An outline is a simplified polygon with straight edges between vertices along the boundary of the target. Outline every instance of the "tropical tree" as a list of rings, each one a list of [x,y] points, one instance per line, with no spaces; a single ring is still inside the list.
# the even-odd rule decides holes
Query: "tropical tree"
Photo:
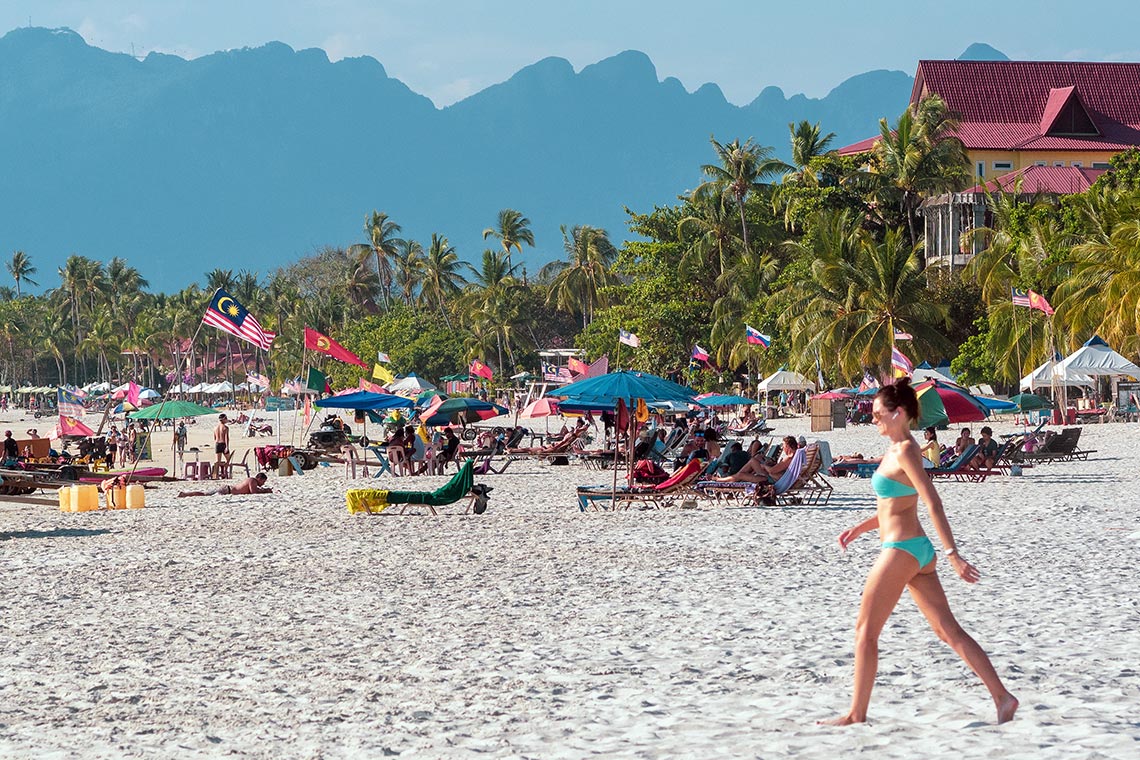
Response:
[[[742,144],[738,139],[723,145],[713,137],[709,138],[720,163],[702,166],[702,171],[709,179],[696,189],[695,194],[708,194],[713,193],[730,197],[735,201],[738,210],[743,244],[747,250],[749,244],[744,205],[749,194],[764,187],[764,179],[788,171],[791,167],[772,156],[772,148],[754,144],[751,137]]]
[[[959,123],[938,95],[930,95],[904,111],[892,128],[885,119],[880,119],[880,138],[875,144],[870,171],[854,177],[854,182],[873,181],[886,204],[895,199],[908,230],[910,243],[918,243],[917,211],[924,196],[961,189],[971,177],[967,155],[961,141],[952,135]]]
[[[523,243],[535,247],[535,239],[530,226],[532,222],[520,212],[510,208],[499,211],[496,227],[489,227],[483,230],[483,240],[492,237],[499,241],[506,256],[506,262],[508,266],[512,266],[512,250],[516,250],[521,256]]]
[[[451,323],[445,303],[458,295],[466,281],[461,271],[464,266],[455,250],[446,237],[433,232],[424,262],[420,298],[421,302],[438,308],[449,328]]]
[[[391,220],[386,213],[374,211],[366,218],[364,229],[368,239],[368,243],[352,247],[363,257],[370,254],[375,257],[377,276],[380,284],[384,307],[386,310],[391,308],[391,299],[394,274],[394,263],[400,253],[401,238],[397,237],[401,230],[401,226]]]
[[[395,277],[395,282],[400,288],[405,305],[411,306],[417,291],[421,286],[424,264],[424,249],[418,241],[410,240],[401,240],[398,246],[398,253],[394,261]]]
[[[610,303],[605,288],[619,283],[619,278],[611,271],[618,254],[605,230],[583,225],[579,225],[568,231],[565,226],[561,227],[567,260],[552,262],[542,269],[543,279],[552,277],[547,302],[568,313],[581,315],[583,328],[592,320],[597,309],[607,307]]]
[[[792,153],[793,172],[785,176],[785,182],[792,181],[800,183],[816,184],[816,175],[810,168],[813,161],[827,152],[830,145],[836,136],[833,131],[822,136],[819,122],[813,124],[806,120],[788,124]]]
[[[39,270],[31,263],[30,257],[23,251],[18,250],[13,253],[11,260],[6,265],[8,273],[14,278],[16,285],[16,294],[17,298],[22,297],[21,283],[24,282],[34,285],[39,285],[36,281],[30,278]]]
[[[513,295],[523,287],[517,278],[517,265],[511,265],[507,253],[484,250],[480,268],[468,265],[473,275],[472,281],[468,284],[464,299],[470,330],[484,334],[493,333],[495,337],[499,370],[504,371],[502,356],[504,349],[513,368],[514,356],[511,343],[512,334],[518,314],[517,302]]]

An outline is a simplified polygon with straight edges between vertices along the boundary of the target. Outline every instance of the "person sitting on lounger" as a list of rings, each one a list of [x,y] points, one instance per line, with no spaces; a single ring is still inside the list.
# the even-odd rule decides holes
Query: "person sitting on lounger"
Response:
[[[963,428],[961,431],[959,436],[955,443],[954,450],[955,455],[959,455],[966,451],[971,446],[975,445],[975,441],[972,436],[969,428]]]
[[[775,483],[791,463],[793,456],[798,449],[798,442],[794,436],[786,436],[783,440],[783,448],[781,460],[773,465],[766,464],[762,456],[754,456],[734,474],[716,478],[723,482],[748,482],[764,484]]]
[[[924,436],[924,442],[920,450],[920,452],[924,460],[924,467],[928,468],[940,466],[942,448],[937,439],[936,429],[932,426],[925,428]]]
[[[979,448],[978,454],[972,461],[972,466],[976,469],[984,469],[988,470],[993,468],[999,448],[999,444],[993,438],[992,430],[989,426],[981,427],[980,434],[981,438],[978,442]]]
[[[575,441],[583,436],[588,428],[585,418],[580,418],[574,429],[554,442],[543,447],[522,447],[509,450],[509,453],[520,454],[542,454],[561,453],[567,451]]]
[[[738,441],[731,443],[729,452],[720,466],[725,476],[730,476],[735,474],[741,470],[752,458],[748,453],[743,451],[741,442]]]
[[[260,472],[256,475],[246,479],[234,486],[226,485],[212,491],[200,491],[182,492],[178,493],[179,498],[215,495],[248,495],[272,493],[272,489],[263,487],[267,480],[266,472]]]

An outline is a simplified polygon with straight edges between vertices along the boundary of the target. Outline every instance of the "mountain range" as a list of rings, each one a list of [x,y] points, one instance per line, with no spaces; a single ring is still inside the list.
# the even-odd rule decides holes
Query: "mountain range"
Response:
[[[715,159],[708,139],[752,138],[788,157],[788,122],[808,119],[837,134],[836,147],[875,133],[879,117],[895,118],[910,97],[911,74],[881,70],[855,75],[818,100],[767,87],[747,106],[730,104],[714,83],[690,92],[675,78],[660,78],[645,54],[630,50],[575,71],[567,60],[549,57],[524,68],[507,80],[442,109],[387,74],[382,64],[369,56],[331,62],[321,49],[294,50],[281,42],[187,59],[152,52],[142,60],[90,46],[75,31],[28,27],[0,37],[0,139],[4,193],[0,202],[0,257],[20,249],[32,256],[42,288],[56,285],[55,270],[72,252],[97,259],[124,256],[159,290],[177,290],[215,267],[266,273],[327,245],[342,246],[364,241],[363,220],[373,210],[385,211],[403,227],[403,234],[426,243],[433,231],[447,236],[463,258],[475,262],[488,244],[481,237],[503,207],[518,208],[532,220],[537,245],[522,256],[529,270],[563,253],[559,225],[587,224],[607,229],[616,242],[628,237],[625,208],[647,212],[700,183],[700,166]],[[1000,57],[987,46],[972,46],[966,55]]]

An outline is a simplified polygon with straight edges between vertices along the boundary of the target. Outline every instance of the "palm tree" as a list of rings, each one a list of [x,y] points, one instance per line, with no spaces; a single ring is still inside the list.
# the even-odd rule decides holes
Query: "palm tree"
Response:
[[[401,240],[398,246],[398,253],[394,261],[395,265],[395,282],[400,286],[405,305],[411,306],[417,290],[420,286],[423,274],[424,260],[424,251],[422,246],[418,241],[410,240]]]
[[[481,267],[477,269],[467,264],[475,277],[468,285],[465,298],[472,324],[484,332],[495,332],[499,371],[503,370],[502,354],[505,348],[512,367],[514,358],[510,340],[513,327],[518,315],[517,304],[513,297],[516,290],[522,287],[516,278],[517,265],[510,265],[508,254],[485,249],[482,258]]]
[[[959,190],[971,177],[967,155],[961,141],[952,135],[958,123],[939,96],[931,94],[918,103],[906,109],[892,128],[885,119],[880,120],[880,138],[875,144],[871,171],[858,178],[876,180],[881,190],[888,189],[898,197],[899,209],[905,219],[912,244],[917,243],[919,238],[916,226],[917,211],[923,196]]]
[[[503,209],[499,213],[496,227],[483,229],[483,240],[492,237],[499,240],[506,255],[507,266],[512,266],[511,250],[517,250],[521,256],[522,250],[522,244],[525,243],[531,247],[535,247],[535,238],[530,227],[531,221],[520,212],[513,209]]]
[[[447,300],[458,295],[466,281],[461,272],[462,264],[454,247],[452,247],[446,237],[433,233],[423,266],[423,275],[420,296],[421,301],[437,306],[450,329],[451,325],[445,304]]]
[[[605,230],[583,225],[574,227],[568,232],[565,226],[561,227],[567,260],[552,262],[542,269],[543,277],[553,276],[546,302],[570,314],[581,313],[583,329],[592,321],[596,309],[606,307],[610,304],[604,288],[617,284],[620,279],[611,271],[618,252],[609,239]]]
[[[792,164],[795,171],[786,177],[785,181],[789,180],[811,184],[815,184],[816,180],[815,174],[809,168],[812,160],[827,153],[829,146],[836,136],[833,131],[821,136],[821,130],[819,122],[813,124],[804,119],[797,124],[788,123],[792,152]]]
[[[401,226],[390,220],[386,213],[374,211],[366,218],[364,227],[369,242],[363,246],[353,246],[363,253],[369,252],[375,257],[377,276],[380,283],[385,310],[391,307],[391,293],[393,278],[393,263],[399,255],[402,240],[397,236],[401,231]]]
[[[728,205],[729,201],[723,194],[713,195],[693,195],[685,206],[689,212],[677,223],[677,237],[689,243],[681,260],[682,266],[689,268],[709,286],[725,272],[732,269],[744,249],[744,244],[736,228],[736,222]],[[690,233],[696,233],[691,237],[686,237]]]
[[[772,156],[772,148],[755,145],[750,137],[743,145],[737,139],[722,146],[713,136],[709,138],[721,164],[702,165],[702,172],[710,179],[697,188],[696,194],[715,193],[732,197],[738,207],[744,248],[748,249],[748,237],[744,211],[745,200],[749,194],[764,187],[763,179],[788,171],[791,167]]]
[[[921,350],[946,350],[950,346],[937,325],[946,322],[948,311],[945,306],[931,302],[920,267],[920,247],[909,244],[898,228],[889,229],[881,242],[859,227],[860,219],[849,211],[836,214],[820,214],[814,226],[816,233],[809,241],[789,243],[789,247],[812,259],[810,278],[789,283],[778,295],[782,321],[792,339],[793,355],[801,357],[800,366],[806,366],[817,355],[829,362],[833,360],[845,377],[855,377],[870,368],[884,372],[889,368],[895,330],[912,333],[915,346]]]
[[[36,267],[32,265],[30,258],[25,252],[18,250],[13,253],[11,260],[7,264],[7,270],[14,278],[16,285],[16,292],[17,298],[22,297],[21,283],[26,282],[33,285],[39,285],[35,280],[31,279],[31,275],[35,274],[38,271]]]
[[[212,293],[220,288],[232,293],[235,289],[236,281],[233,270],[227,269],[214,269],[206,274],[206,290]]]

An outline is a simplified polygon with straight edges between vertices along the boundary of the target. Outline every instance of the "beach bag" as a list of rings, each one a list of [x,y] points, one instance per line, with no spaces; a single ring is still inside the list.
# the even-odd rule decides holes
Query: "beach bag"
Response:
[[[669,474],[657,464],[651,460],[645,459],[639,461],[634,465],[633,476],[633,481],[639,483],[659,483],[669,478]]]

